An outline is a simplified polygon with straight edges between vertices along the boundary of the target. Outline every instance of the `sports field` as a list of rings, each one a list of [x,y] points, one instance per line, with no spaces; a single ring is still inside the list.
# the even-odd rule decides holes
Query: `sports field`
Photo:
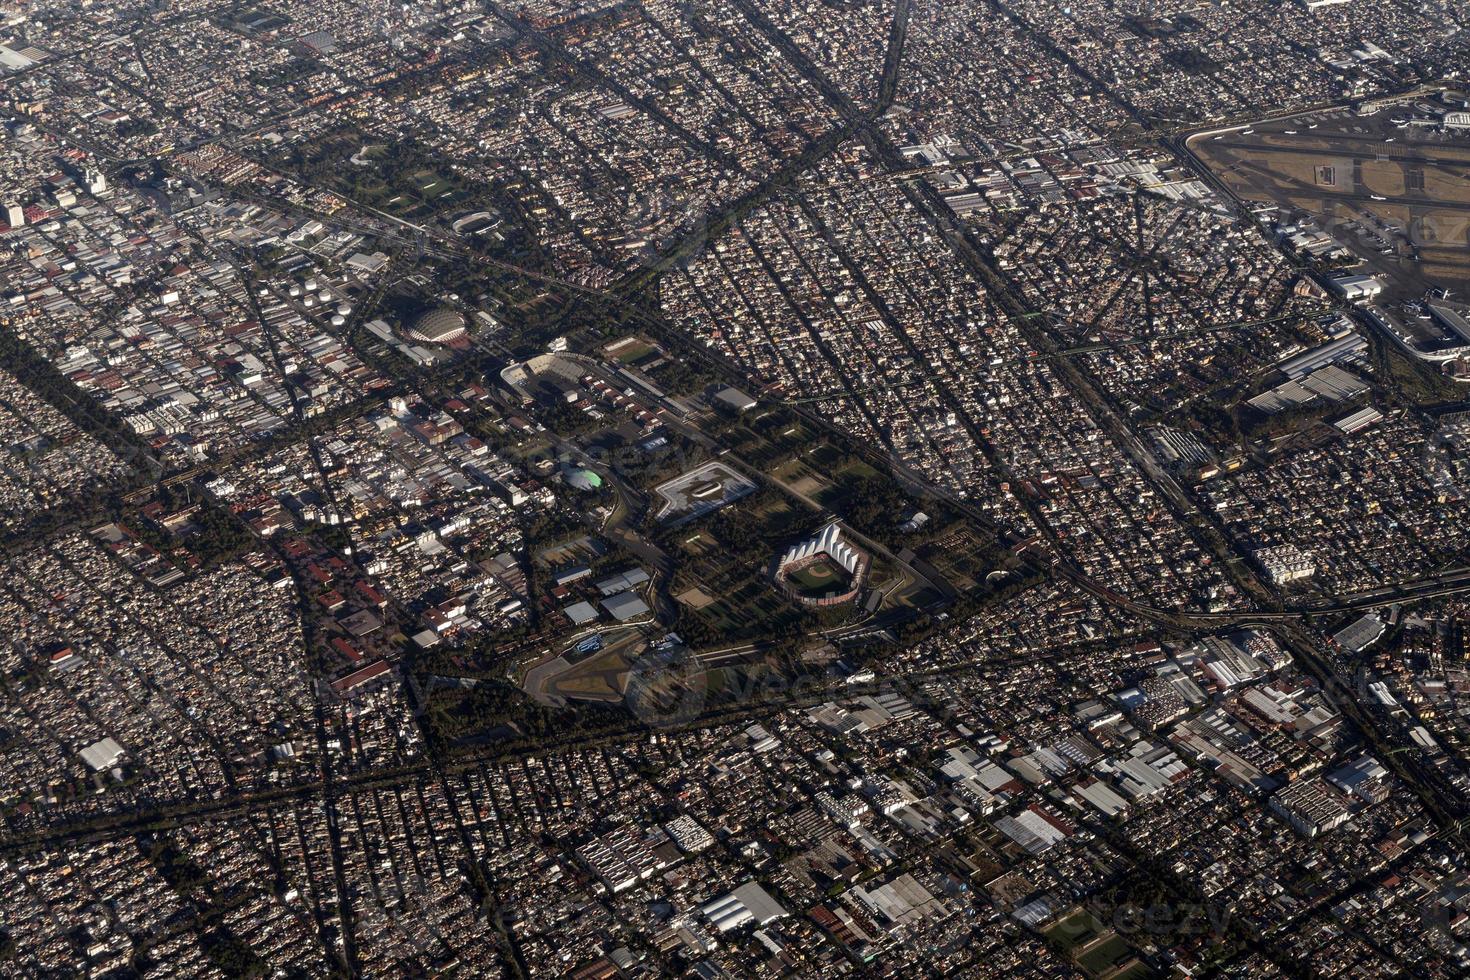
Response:
[[[837,563],[826,556],[822,556],[799,570],[789,575],[789,580],[799,593],[810,598],[820,598],[827,595],[846,591],[851,583],[851,575]]]

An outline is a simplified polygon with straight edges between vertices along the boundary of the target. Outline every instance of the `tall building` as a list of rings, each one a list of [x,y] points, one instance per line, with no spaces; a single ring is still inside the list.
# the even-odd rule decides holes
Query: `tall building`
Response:
[[[24,226],[26,220],[23,208],[20,204],[14,203],[6,204],[6,219],[9,226],[15,228]]]

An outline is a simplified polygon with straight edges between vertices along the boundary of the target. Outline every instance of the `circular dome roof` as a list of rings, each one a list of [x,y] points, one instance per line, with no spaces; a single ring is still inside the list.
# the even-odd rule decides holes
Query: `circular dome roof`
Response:
[[[596,472],[583,468],[571,468],[566,471],[564,478],[569,485],[579,490],[589,492],[600,488],[604,482]]]
[[[462,315],[453,309],[439,308],[427,312],[416,318],[408,332],[413,338],[432,343],[446,343],[464,335],[466,331],[465,321]]]

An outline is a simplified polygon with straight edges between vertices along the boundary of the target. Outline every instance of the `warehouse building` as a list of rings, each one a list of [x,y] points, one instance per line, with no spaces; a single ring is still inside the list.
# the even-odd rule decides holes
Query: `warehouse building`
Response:
[[[757,882],[749,881],[723,896],[707,902],[701,907],[701,911],[719,932],[725,933],[751,922],[764,926],[777,919],[789,915]]]

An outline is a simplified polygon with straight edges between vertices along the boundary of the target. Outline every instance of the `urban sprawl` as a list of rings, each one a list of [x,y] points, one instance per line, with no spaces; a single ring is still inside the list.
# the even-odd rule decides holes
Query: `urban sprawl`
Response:
[[[0,725],[0,977],[895,977],[1462,977],[1470,965],[1470,474],[1470,7],[1461,0],[456,0],[430,4],[351,0],[0,0]]]

